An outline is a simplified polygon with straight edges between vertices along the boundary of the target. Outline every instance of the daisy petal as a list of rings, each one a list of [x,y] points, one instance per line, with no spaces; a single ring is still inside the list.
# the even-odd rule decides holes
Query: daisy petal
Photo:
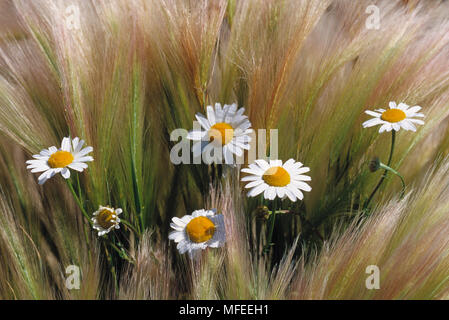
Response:
[[[83,149],[77,153],[76,154],[75,156],[77,157],[81,157],[93,151],[93,147],[89,146],[90,147],[87,147]]]
[[[216,122],[215,113],[212,107],[213,106],[207,106],[207,117],[210,125],[213,126]]]
[[[267,187],[267,185],[266,184],[262,184],[250,190],[247,194],[248,197],[254,197],[265,191],[265,190]]]
[[[71,142],[69,137],[64,137],[61,144],[61,150],[69,152],[71,152]]]
[[[67,168],[63,168],[62,172],[61,170],[61,175],[66,179],[70,178],[70,170]]]
[[[367,110],[366,109],[365,113],[374,117],[375,117],[379,118],[381,115],[382,114],[373,111]]]

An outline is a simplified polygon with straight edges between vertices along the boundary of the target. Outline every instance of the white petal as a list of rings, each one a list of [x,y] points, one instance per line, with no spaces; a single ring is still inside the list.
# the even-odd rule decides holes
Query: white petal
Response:
[[[191,216],[194,217],[202,216],[206,216],[209,215],[208,211],[204,209],[201,209],[193,211]]]
[[[409,106],[407,104],[403,103],[398,103],[400,104],[396,107],[399,109],[403,111],[406,111],[407,110]]]
[[[95,159],[91,156],[86,156],[82,157],[75,157],[75,161],[78,162],[85,162],[92,161]]]
[[[307,183],[298,181],[293,182],[294,185],[298,187],[298,188],[307,192],[310,192],[312,189]]]
[[[71,152],[71,145],[70,138],[68,137],[64,137],[61,144],[61,150],[69,152]]]
[[[242,149],[249,150],[250,150],[251,145],[250,144],[246,144],[239,142],[236,138],[233,142],[233,144],[234,144],[238,147]]]
[[[243,107],[241,108],[239,108],[236,112],[236,116],[240,116],[244,114],[245,108]]]
[[[381,133],[385,131],[391,131],[391,124],[387,123],[385,123],[380,127],[379,132],[380,133]]]
[[[88,167],[88,165],[84,163],[80,162],[74,162],[67,166],[67,167],[74,170],[81,172]]]
[[[381,114],[380,113],[368,110],[366,110],[365,113],[374,117],[378,117],[377,118],[381,117]]]
[[[61,170],[61,175],[66,179],[70,178],[70,170],[67,168],[63,168],[62,172]]]
[[[270,163],[270,167],[274,167],[277,166],[282,167],[282,160],[276,159],[278,160],[270,160],[269,165]]]
[[[245,184],[245,188],[252,188],[257,186],[265,182],[262,179],[258,179],[258,180],[251,182],[246,185]]]
[[[26,163],[27,164],[34,166],[46,165],[47,163],[47,161],[41,160],[27,160]]]
[[[178,226],[178,225],[172,222],[171,224],[170,222],[170,227],[177,231],[183,231],[185,227]]]
[[[53,169],[50,169],[43,173],[38,177],[38,184],[42,185],[43,184],[49,179],[55,175],[56,173],[57,172]]]
[[[41,172],[51,169],[50,168],[48,165],[43,165],[45,166],[40,166],[36,167],[31,170],[32,173]]]
[[[401,120],[400,124],[405,130],[409,130],[415,132],[416,132],[417,128],[413,125],[414,124],[406,119],[402,121]]]
[[[42,184],[48,179],[49,174],[51,170],[49,170],[41,174],[38,178],[39,184]],[[42,183],[41,182],[42,180]]]
[[[223,122],[224,118],[224,112],[222,108],[220,103],[216,103],[215,106],[215,118],[216,122]]]
[[[212,126],[216,123],[215,114],[214,110],[213,110],[212,106],[207,106],[207,117],[210,124]]]
[[[241,171],[242,172],[255,175],[260,176],[262,176],[264,173],[264,171],[260,169],[252,169],[248,168],[245,168],[241,169]]]
[[[246,144],[250,142],[251,142],[251,138],[250,136],[245,134],[246,135],[241,135],[236,137],[235,140],[235,141],[240,143],[242,144]]]
[[[264,182],[263,184],[259,185],[256,187],[250,190],[247,194],[247,196],[252,197],[254,197],[265,191],[264,190],[268,187]]]
[[[288,160],[283,164],[283,168],[287,170],[292,169],[293,169],[294,163],[295,165],[295,161],[294,159],[290,159]]]
[[[232,153],[228,145],[225,145],[223,148],[223,152],[226,164],[233,164],[234,162],[234,158]]]
[[[39,155],[41,156],[45,156],[47,157],[51,155],[49,154],[51,154],[49,150],[45,149],[43,149],[40,153]]]
[[[410,108],[405,112],[407,116],[408,117],[412,116],[416,113],[419,112],[422,108],[419,106],[415,106]]]
[[[178,243],[177,248],[180,254],[184,254],[186,251],[190,249],[189,245],[185,242],[182,241]]]
[[[366,121],[362,123],[362,126],[365,128],[374,126],[380,124],[384,123],[383,122],[381,119],[377,118],[373,118],[371,119]]]
[[[252,181],[261,180],[261,176],[257,175],[250,175],[246,176],[242,178],[241,179],[242,182],[248,181]]]
[[[232,103],[234,104],[230,105],[229,109],[229,113],[230,112],[234,114],[236,113],[237,109],[237,105],[236,103]]]
[[[203,139],[207,134],[207,131],[190,131],[187,135],[187,139],[198,141]]]
[[[84,156],[85,155],[93,151],[93,147],[89,146],[85,148],[75,154],[75,158]]]
[[[38,154],[40,155],[33,155],[32,157],[35,159],[43,161],[47,161],[49,158],[49,156],[47,155],[42,155]]]
[[[283,187],[278,187],[277,189],[276,187],[276,192],[278,197],[282,199],[283,198],[284,198],[286,194],[285,193],[285,188]]]
[[[239,135],[244,134],[248,134],[252,132],[247,130],[251,127],[251,125],[250,121],[245,119],[241,123],[237,124],[238,130],[240,132]]]
[[[85,142],[84,140],[80,140],[76,146],[76,148],[74,145],[74,154],[78,153],[82,148]]]
[[[296,170],[303,166],[303,165],[302,163],[298,161],[299,162],[295,162],[292,166],[293,167],[291,168]]]
[[[270,200],[274,200],[276,196],[276,189],[273,187],[269,186],[266,190],[265,188],[264,194],[264,198]]]
[[[288,187],[285,191],[288,198],[293,202],[297,201],[296,200],[295,194],[294,194]]]
[[[229,146],[232,153],[236,154],[239,158],[240,157],[243,155],[243,150],[233,142],[232,145],[230,142],[230,146]]]
[[[308,167],[303,167],[299,169],[297,169],[295,173],[299,175],[310,171],[310,168]]]
[[[255,160],[255,162],[264,172],[270,168],[270,166],[266,160],[262,159],[259,159]]]
[[[312,180],[310,176],[304,175],[296,175],[291,179],[298,181],[310,181]]]
[[[173,217],[172,220],[172,222],[176,225],[180,227],[185,227],[186,225],[186,223],[181,219],[177,217]]]
[[[406,119],[409,121],[417,124],[424,125],[424,121],[417,119]]]
[[[77,147],[79,142],[79,137],[74,137],[76,138],[72,139],[72,146],[73,150],[76,150]]]
[[[181,242],[180,241],[185,239],[185,237],[184,232],[176,231],[172,231],[174,232],[170,232],[169,237],[170,240],[174,240],[175,243]]]
[[[290,188],[287,189],[294,194],[299,200],[302,200],[304,197],[303,193],[298,189],[294,187]]]
[[[211,127],[208,120],[202,115],[198,113],[195,116],[197,120],[200,124],[202,127],[208,131],[210,128]]]

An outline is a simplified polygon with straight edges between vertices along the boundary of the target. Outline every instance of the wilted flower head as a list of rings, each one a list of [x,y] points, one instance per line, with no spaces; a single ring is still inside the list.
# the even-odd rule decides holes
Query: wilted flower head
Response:
[[[117,209],[111,208],[106,206],[106,207],[100,205],[98,210],[93,213],[92,223],[93,221],[93,228],[98,231],[98,237],[108,233],[113,229],[118,229],[120,228],[119,224],[121,220],[117,217],[122,213],[122,209],[118,208]]]

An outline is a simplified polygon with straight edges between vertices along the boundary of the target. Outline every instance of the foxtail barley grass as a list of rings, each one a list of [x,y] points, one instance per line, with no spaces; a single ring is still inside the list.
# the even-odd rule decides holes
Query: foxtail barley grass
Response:
[[[0,246],[0,299],[447,299],[449,287],[449,157],[449,25],[447,1],[258,0],[176,1],[19,0],[3,2],[0,13]],[[311,189],[300,202],[285,201],[276,213],[261,197],[247,198],[239,170],[249,165],[174,165],[170,160],[170,149],[178,142],[170,140],[170,133],[179,127],[191,131],[196,112],[206,114],[206,107],[217,102],[244,107],[253,129],[278,129],[278,159],[294,159],[310,167]],[[390,173],[363,207],[382,175],[381,171],[370,172],[369,163],[375,156],[387,164],[391,135],[361,126],[368,118],[364,111],[388,107],[390,100],[421,106],[425,124],[414,132],[401,130],[395,133],[395,150],[389,166],[401,174],[406,184],[405,198],[400,199],[401,181]],[[168,240],[171,218],[185,216],[201,208],[214,209],[225,218],[226,242],[223,247],[202,249],[197,260],[178,253],[175,243]],[[71,172],[72,194],[60,174],[39,186],[36,175],[27,171],[25,162],[48,146],[59,146],[63,137],[81,137],[93,150],[93,160],[83,172]],[[99,238],[82,211],[92,216],[100,205],[122,209],[120,227]],[[376,265],[380,271],[380,289],[369,290],[366,285],[368,265]],[[66,267],[77,266],[81,272],[79,289],[68,288]],[[367,8],[371,3],[379,9],[379,29],[367,27]],[[276,214],[270,250],[266,251],[269,214]]]

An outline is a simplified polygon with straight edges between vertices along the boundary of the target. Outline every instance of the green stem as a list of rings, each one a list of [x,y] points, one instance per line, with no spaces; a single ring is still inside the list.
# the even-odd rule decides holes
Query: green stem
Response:
[[[392,168],[388,166],[383,164],[384,163],[380,163],[380,168],[390,171],[394,174],[398,176],[401,179],[402,187],[400,198],[401,199],[402,199],[405,193],[405,189],[406,187],[405,182],[403,178],[399,172]]]
[[[364,205],[364,209],[366,209],[376,193],[384,181],[387,175],[389,170],[385,170],[381,178],[371,194],[368,199],[365,203]],[[391,163],[394,149],[395,144],[396,132],[395,130],[392,130],[392,136],[391,147],[387,165],[389,167]]]
[[[122,223],[131,229],[135,234],[140,236],[141,235],[139,231],[135,228],[134,227],[131,223],[123,219],[120,219],[121,224]]]
[[[78,192],[78,196],[81,203],[83,203],[83,200],[81,192],[81,186],[79,176],[80,175],[76,174],[77,188]]]
[[[75,191],[71,182],[69,179],[64,179],[66,182],[72,194],[75,199],[78,206],[82,212],[84,216],[87,220],[90,226],[92,223],[92,222],[89,218],[89,216],[85,210],[83,205]],[[87,225],[83,224],[84,233],[87,246],[89,249],[90,251],[90,246],[88,232],[85,227]]]
[[[119,295],[118,282],[117,276],[113,262],[105,241],[103,241],[104,248],[106,256],[110,269],[113,279],[116,295]]]
[[[120,248],[115,245],[112,241],[109,241],[109,245],[118,253],[121,258],[131,263],[134,263],[134,261],[132,261],[123,249],[120,249],[124,246],[119,242],[119,244]]]
[[[270,249],[272,245],[271,240],[272,242],[272,237],[274,228],[276,213],[277,208],[276,204],[276,198],[273,202],[272,213],[270,217],[270,227],[268,235],[267,242],[264,249],[264,253],[269,253]]]
[[[88,214],[84,208],[81,201],[76,193],[70,180],[69,179],[65,179],[65,180],[67,184],[79,207],[83,214],[90,224],[92,224],[92,222]]]

